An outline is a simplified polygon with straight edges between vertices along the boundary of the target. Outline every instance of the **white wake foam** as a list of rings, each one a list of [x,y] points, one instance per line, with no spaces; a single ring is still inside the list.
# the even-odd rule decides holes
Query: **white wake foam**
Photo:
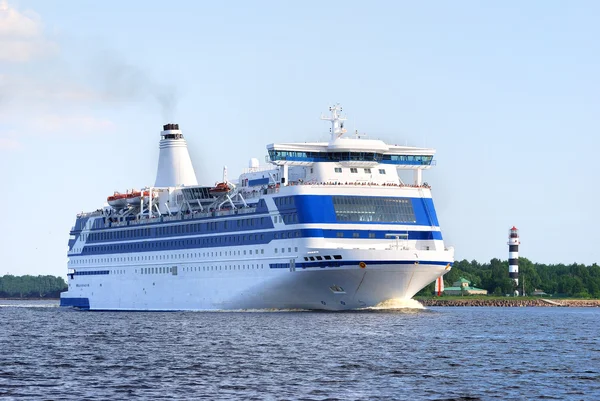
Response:
[[[413,299],[389,299],[367,309],[385,310],[392,309],[425,309],[425,307],[419,302]]]

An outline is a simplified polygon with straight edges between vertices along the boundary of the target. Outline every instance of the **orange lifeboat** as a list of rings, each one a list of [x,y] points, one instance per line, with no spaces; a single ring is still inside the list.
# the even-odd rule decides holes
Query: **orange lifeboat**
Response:
[[[127,200],[128,194],[122,194],[118,192],[114,192],[113,196],[108,196],[107,201],[110,206],[114,208],[122,208],[126,206],[127,206]]]
[[[231,189],[229,186],[227,182],[216,183],[215,187],[209,189],[209,193],[214,196],[219,196],[228,193]]]
[[[149,197],[149,191],[132,191],[131,193],[127,194],[127,197],[126,202],[131,205],[139,205],[142,198],[143,196],[144,202],[147,202]]]

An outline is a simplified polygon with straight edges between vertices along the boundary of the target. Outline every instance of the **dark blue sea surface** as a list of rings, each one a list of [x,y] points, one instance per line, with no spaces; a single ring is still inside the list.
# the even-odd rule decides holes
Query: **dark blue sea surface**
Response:
[[[384,309],[337,313],[313,312],[114,313],[102,312],[80,312],[58,308],[54,302],[0,301],[0,399],[64,400],[183,399],[236,400],[600,400],[600,308],[500,308],[453,307],[422,309]]]

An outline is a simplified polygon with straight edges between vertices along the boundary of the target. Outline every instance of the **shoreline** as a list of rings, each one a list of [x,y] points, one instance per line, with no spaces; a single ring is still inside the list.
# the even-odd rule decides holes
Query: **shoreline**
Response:
[[[43,301],[47,300],[52,301],[60,301],[60,298],[43,298],[45,297],[40,298],[36,298],[26,297],[22,298],[16,297],[12,298],[8,297],[0,297],[0,301],[9,301],[7,300],[14,301]]]
[[[424,306],[455,307],[518,307],[600,307],[600,299],[558,299],[554,300],[542,298],[540,299],[520,299],[516,298],[498,299],[442,299],[429,298],[427,299],[416,299]]]
[[[559,299],[553,300],[544,298],[536,299],[520,299],[516,298],[498,299],[483,299],[479,298],[471,299],[455,299],[433,298],[417,298],[416,301],[427,307],[600,307],[600,299]],[[59,301],[61,298],[11,298],[1,297],[0,301]]]

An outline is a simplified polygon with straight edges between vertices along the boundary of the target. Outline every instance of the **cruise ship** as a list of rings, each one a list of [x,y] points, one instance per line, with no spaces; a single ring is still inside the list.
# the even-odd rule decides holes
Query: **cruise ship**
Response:
[[[97,211],[77,215],[68,243],[68,290],[61,294],[60,305],[85,310],[146,311],[285,309],[342,310],[368,308],[393,299],[409,300],[421,289],[450,270],[454,259],[454,249],[445,245],[432,199],[432,190],[422,177],[423,171],[435,166],[434,149],[394,145],[355,134],[347,136],[340,105],[333,105],[321,119],[332,123],[328,142],[269,143],[265,166],[253,158],[237,180],[228,180],[226,166],[217,184],[205,186],[198,184],[185,139],[177,124],[166,124],[160,134],[157,176],[153,186],[113,193]]]

